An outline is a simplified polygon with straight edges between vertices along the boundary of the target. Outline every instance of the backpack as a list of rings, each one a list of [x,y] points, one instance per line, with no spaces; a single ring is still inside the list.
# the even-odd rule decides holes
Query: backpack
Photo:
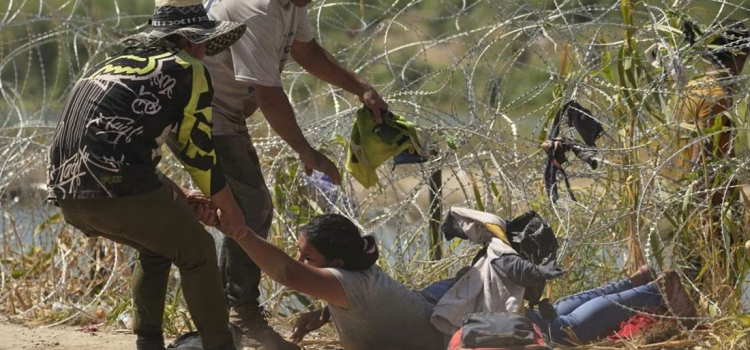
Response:
[[[552,348],[539,328],[531,322],[530,318],[514,313],[475,313],[467,316],[464,320],[463,325],[452,337],[447,350],[463,350],[467,349],[488,350],[551,350]]]
[[[532,210],[509,221],[505,220],[506,227],[505,232],[512,248],[523,258],[538,266],[545,265],[556,266],[557,252],[559,244],[553,230],[545,219],[540,215]],[[527,286],[523,298],[529,302],[529,306],[532,310],[535,306],[539,305],[546,287],[546,281],[531,286]],[[449,212],[444,221],[442,229],[444,233],[450,230],[455,231],[461,229],[456,224]],[[472,261],[472,266],[487,253],[487,245],[484,245],[476,254]]]

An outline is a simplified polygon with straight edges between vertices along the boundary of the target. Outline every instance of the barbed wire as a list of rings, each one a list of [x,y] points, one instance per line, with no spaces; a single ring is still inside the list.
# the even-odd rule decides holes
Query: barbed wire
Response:
[[[731,287],[742,291],[746,272],[745,251],[737,247],[747,239],[749,192],[729,195],[736,186],[748,186],[750,154],[746,88],[732,89],[735,159],[718,162],[731,175],[717,178],[711,190],[694,187],[705,178],[676,164],[693,145],[715,138],[719,131],[704,130],[688,141],[674,136],[686,124],[676,113],[678,99],[687,95],[686,87],[670,75],[673,65],[654,68],[643,53],[654,43],[667,47],[665,62],[677,63],[688,77],[702,74],[701,53],[684,40],[680,23],[689,15],[705,26],[728,18],[745,19],[749,8],[724,1],[707,1],[584,3],[577,1],[538,2],[469,0],[458,2],[321,1],[310,4],[309,15],[316,38],[345,65],[374,84],[393,110],[423,128],[436,155],[426,163],[414,165],[385,164],[377,171],[381,182],[373,189],[365,189],[349,176],[335,193],[292,169],[298,164],[294,152],[256,115],[247,124],[263,162],[263,170],[274,196],[289,199],[289,205],[277,205],[272,242],[293,251],[297,230],[309,213],[331,211],[353,218],[364,232],[376,234],[384,252],[381,263],[396,277],[419,287],[451,274],[468,261],[474,248],[468,244],[442,243],[444,260],[432,261],[430,200],[437,200],[443,213],[451,206],[478,208],[508,219],[532,209],[550,220],[562,244],[560,260],[571,269],[597,269],[601,278],[556,285],[561,296],[612,279],[637,263],[648,262],[661,268],[679,268],[694,251],[684,243],[688,236],[706,254],[720,251],[724,275],[714,276],[713,283],[727,284],[727,274],[737,277]],[[121,277],[127,274],[132,257],[130,250],[99,240],[90,241],[64,224],[55,207],[44,203],[46,150],[68,90],[87,69],[113,51],[118,39],[143,28],[153,6],[150,1],[12,1],[0,7],[0,180],[3,252],[0,261],[0,310],[9,315],[46,317],[53,301],[83,310],[61,319],[67,321],[107,303],[127,286]],[[343,170],[346,159],[346,144],[359,102],[353,96],[315,80],[294,63],[283,72],[283,80],[304,131],[313,144],[325,150]],[[546,154],[539,148],[558,108],[572,98],[588,106],[606,133],[597,143],[599,167],[595,170],[572,158],[567,170],[579,201],[572,201],[564,194],[553,204],[543,188]],[[717,189],[725,193],[719,223],[730,238],[718,244],[706,238],[696,220],[704,214],[703,200]],[[287,300],[290,292],[265,280],[267,303],[293,313],[300,306]],[[734,305],[706,286],[692,285],[705,300],[726,311]],[[162,163],[165,172],[188,184],[175,160],[168,157]],[[430,181],[440,171],[440,194],[432,199]],[[745,88],[748,76],[740,75],[732,83]],[[43,270],[34,271],[34,260],[42,259]],[[101,257],[102,250],[118,254]],[[631,11],[632,23],[622,15]],[[83,284],[88,290],[72,291]]]

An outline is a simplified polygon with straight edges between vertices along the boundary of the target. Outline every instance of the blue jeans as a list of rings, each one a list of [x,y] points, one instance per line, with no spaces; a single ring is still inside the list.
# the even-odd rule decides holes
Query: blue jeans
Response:
[[[543,319],[537,310],[527,309],[526,315],[545,333],[551,336],[552,340],[557,343],[573,345],[568,342],[568,334],[562,329],[569,328],[577,337],[584,344],[603,336],[617,328],[620,323],[627,320],[635,313],[632,309],[640,309],[657,307],[662,305],[662,298],[658,286],[653,282],[633,288],[628,278],[594,289],[575,294],[561,299],[553,304],[558,316],[554,319],[548,320]]]
[[[419,292],[426,299],[433,304],[437,304],[437,303],[447,292],[451,288],[456,281],[453,279],[446,279],[434,283]]]
[[[553,304],[558,316],[551,320],[544,320],[537,310],[526,309],[526,316],[556,343],[573,345],[567,341],[568,335],[563,329],[568,328],[573,331],[579,340],[585,344],[602,336],[614,330],[624,321],[630,318],[634,313],[633,309],[653,308],[663,305],[662,297],[658,286],[653,282],[633,288],[628,278],[594,289],[575,294],[561,299]],[[454,279],[438,281],[419,292],[434,304],[452,287]]]

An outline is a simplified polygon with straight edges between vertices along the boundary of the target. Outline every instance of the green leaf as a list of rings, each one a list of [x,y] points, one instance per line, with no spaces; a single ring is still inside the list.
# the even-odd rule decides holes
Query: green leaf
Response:
[[[630,4],[630,0],[622,0],[621,3],[621,13],[623,21],[626,25],[628,25],[629,13]]]
[[[455,136],[449,135],[450,136],[446,136],[446,142],[448,147],[453,150],[457,150],[456,140]]]
[[[680,36],[682,36],[683,35],[682,30],[676,28],[669,25],[659,24],[656,27],[657,31],[661,31],[676,34]]]
[[[632,59],[629,54],[628,56],[627,54],[622,57],[623,65],[623,69],[624,71],[628,71],[631,70],[632,66]]]
[[[62,217],[62,213],[58,212],[44,220],[42,223],[37,226],[33,233],[33,237],[36,238],[40,233],[46,229],[51,225],[59,222]]]
[[[288,209],[290,212],[296,216],[300,214],[301,210],[301,208],[297,205],[290,205]]]
[[[625,80],[625,47],[624,45],[620,47],[618,54],[618,62],[617,64],[618,78],[621,86],[626,87],[627,87],[627,84]],[[623,90],[623,93],[627,94],[627,90]]]
[[[497,202],[500,202],[500,193],[495,183],[491,181],[490,183],[490,187],[494,197]]]
[[[612,71],[611,66],[611,55],[608,48],[603,49],[602,62],[601,60],[602,67],[600,71],[610,82],[614,84],[615,82]],[[601,44],[606,44],[606,42],[603,35],[601,35],[599,40]]]
[[[470,174],[470,179],[472,186],[473,193],[475,197],[477,206],[477,210],[481,211],[485,211],[485,209],[479,189],[477,183],[473,174]]]
[[[663,256],[663,247],[660,240],[660,236],[658,230],[654,230],[649,233],[649,242],[652,248],[653,255],[657,262],[657,266],[663,266],[664,261]]]
[[[716,305],[712,304],[709,304],[708,307],[708,311],[710,316],[712,317],[716,317],[721,314],[721,312]],[[702,276],[702,273],[701,274]]]
[[[742,315],[737,316],[737,318],[742,324],[745,328],[750,327],[750,315],[746,314],[742,314]]]
[[[542,125],[549,125],[553,121],[556,114],[559,108],[552,108],[547,111],[544,121],[543,121]],[[541,128],[540,132],[539,141],[543,141],[547,139],[548,128]],[[561,97],[555,97],[555,99],[551,104],[556,107]],[[557,84],[554,86],[558,86]]]
[[[637,56],[636,51],[626,50],[627,57],[624,63],[624,69],[629,82],[632,87],[636,88],[638,87],[638,83],[635,76],[635,68],[633,65],[633,59],[637,60]]]
[[[748,99],[747,97],[735,103],[734,107],[724,113],[731,122],[734,128],[734,134],[736,138],[735,145],[737,151],[745,150],[746,151],[750,150],[750,119],[748,119]]]

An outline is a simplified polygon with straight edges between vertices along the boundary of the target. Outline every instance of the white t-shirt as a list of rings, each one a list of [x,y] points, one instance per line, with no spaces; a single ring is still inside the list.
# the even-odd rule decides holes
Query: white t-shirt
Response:
[[[344,349],[349,350],[441,350],[445,348],[443,335],[429,322],[434,306],[421,293],[413,291],[389,276],[375,265],[365,271],[351,271],[334,268],[327,268],[341,284],[346,296],[348,304],[347,311],[328,304],[332,320]]]
[[[254,85],[282,87],[280,74],[289,58],[293,40],[307,42],[313,39],[313,32],[307,16],[307,8],[296,7],[290,0],[210,0],[206,3],[209,17],[215,20],[239,22],[246,24],[247,28],[245,33],[230,49],[211,57],[207,57],[204,61],[212,77],[214,88],[213,108],[214,134],[221,135],[247,132],[245,126],[246,113],[254,111],[257,107],[254,102]],[[249,111],[245,109],[246,99],[251,99]]]

